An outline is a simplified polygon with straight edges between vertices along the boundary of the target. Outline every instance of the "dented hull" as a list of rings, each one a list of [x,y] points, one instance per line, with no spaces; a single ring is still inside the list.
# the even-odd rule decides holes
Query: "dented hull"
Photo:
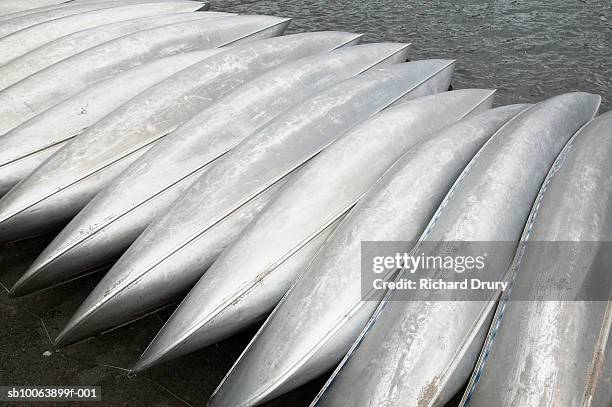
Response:
[[[67,0],[4,0],[0,5],[0,16],[10,15],[11,14],[31,10],[42,7],[60,4]]]
[[[609,210],[612,201],[612,111],[589,122],[568,144],[555,163],[541,191],[524,233],[525,250],[517,260],[512,292],[501,302],[480,359],[463,400],[465,406],[577,406],[592,407],[612,405],[612,399],[606,379],[610,373],[604,365],[610,351],[610,328],[612,324],[612,303],[610,299],[610,262],[599,263],[603,252],[609,251],[612,240],[612,215]],[[575,250],[556,251],[553,257],[542,254],[537,243],[563,246],[572,240]],[[555,295],[550,291],[561,284],[572,288],[569,293]],[[571,275],[562,272],[571,266]],[[601,297],[602,289],[608,293],[607,297]]]
[[[53,65],[27,78],[0,92],[0,134],[5,133],[28,119],[84,89],[94,84],[126,70],[158,58],[199,49],[215,48],[239,41],[251,41],[266,36],[267,32],[280,24],[286,24],[286,19],[262,16],[242,16],[213,19],[203,16],[201,20],[181,22],[137,32],[100,45],[87,50]]]
[[[108,24],[80,31],[60,38],[45,44],[23,55],[0,67],[0,91],[52,65],[86,50],[126,35],[174,23],[196,20],[205,20],[211,17],[215,18],[225,16],[227,13],[196,13],[190,12],[197,10],[197,3],[191,2],[175,3],[175,10],[166,15],[138,18],[122,22]]]
[[[108,264],[132,243],[156,215],[161,213],[195,180],[217,159],[225,154],[243,139],[286,110],[319,91],[376,66],[401,62],[406,59],[407,46],[403,44],[383,43],[347,47],[331,52],[324,52],[282,65],[240,87],[167,136],[136,161],[93,199],[68,225],[30,267],[23,279],[28,281],[18,291],[28,292],[67,280],[84,271]]]
[[[145,353],[139,363],[142,367],[184,353],[183,347],[186,342],[191,349],[196,343],[202,346],[216,342],[264,317],[277,303],[310,260],[308,256],[300,263],[293,259],[304,251],[316,252],[322,243],[321,235],[329,235],[335,226],[368,189],[406,149],[427,139],[431,134],[471,111],[488,108],[492,102],[492,91],[462,91],[425,97],[404,103],[379,114],[355,128],[300,169],[231,246],[227,248],[199,281]],[[232,273],[228,273],[230,261],[237,266]],[[445,81],[449,83],[452,71],[448,71]],[[371,156],[377,156],[376,162],[372,162]],[[447,89],[442,81],[440,89]]]
[[[70,140],[132,98],[173,74],[193,64],[224,51],[220,49],[196,51],[167,57],[139,66],[86,89],[74,96],[34,117],[0,137],[0,197],[6,193]]]
[[[32,26],[56,19],[69,16],[96,10],[101,10],[124,5],[135,4],[146,2],[150,2],[150,0],[113,0],[111,1],[100,1],[81,3],[66,3],[56,6],[52,6],[38,10],[32,10],[20,13],[5,15],[0,18],[0,39],[16,32]]]
[[[188,7],[193,6],[193,2],[187,1],[156,1],[156,2],[127,5],[92,11],[69,16],[52,20],[26,28],[0,39],[0,65],[4,65],[21,56],[49,42],[82,30],[88,29],[107,24],[145,17],[152,17],[158,15],[162,15],[178,11],[182,7]],[[205,13],[209,16],[229,16],[232,14],[216,13]]]
[[[272,121],[222,157],[178,199],[173,203],[168,212],[154,221],[119,260],[82,305],[57,340],[60,345],[72,342],[109,327],[118,325],[174,300],[192,286],[221,251],[232,241],[295,170],[334,141],[348,129],[399,100],[413,98],[440,90],[440,81],[435,80],[436,74],[448,68],[448,62],[434,60],[395,65],[389,68],[375,69],[343,82],[305,101]],[[155,287],[165,287],[160,291]]]
[[[428,140],[408,150],[364,196],[323,246],[315,258],[266,322],[215,393],[210,405],[251,405],[261,403],[300,385],[334,367],[342,358],[367,322],[377,305],[377,300],[362,301],[360,252],[362,241],[416,241],[454,181],[473,156],[489,137],[526,106],[509,106],[478,114],[492,104],[491,91],[467,90],[424,98],[420,109],[400,106],[378,126],[381,137],[404,120],[409,131],[422,119],[426,132],[432,117],[447,117],[448,122],[465,114],[469,117],[434,134]],[[263,373],[253,376],[254,370]],[[429,106],[424,100],[430,99]]]
[[[260,41],[235,47],[182,70],[142,93],[117,109],[66,145],[0,201],[0,218],[4,218],[4,222],[0,223],[0,235],[9,238],[19,235],[23,236],[64,223],[77,213],[96,193],[160,139],[237,87],[273,67],[302,56],[324,51],[356,38],[356,34],[333,32],[298,34]],[[271,27],[270,34],[279,34],[287,23],[277,18],[281,22]],[[89,157],[86,161],[81,160],[83,156]]]
[[[394,300],[395,293],[388,294],[313,404],[324,406],[381,406],[390,403],[426,406],[443,405],[458,391],[468,378],[476,361],[495,308],[495,293],[491,294],[490,300],[461,300],[466,293],[438,292],[436,301],[410,301]],[[470,243],[454,248],[455,242],[486,242],[478,248],[496,254],[488,258],[483,271],[493,280],[504,279],[532,205],[551,165],[569,138],[597,112],[600,97],[584,93],[574,93],[554,97],[527,109],[507,123],[485,144],[454,184],[422,236],[423,242],[433,242],[424,250],[426,255],[436,255],[453,248],[453,255],[472,254]],[[499,242],[505,242],[500,251]]]

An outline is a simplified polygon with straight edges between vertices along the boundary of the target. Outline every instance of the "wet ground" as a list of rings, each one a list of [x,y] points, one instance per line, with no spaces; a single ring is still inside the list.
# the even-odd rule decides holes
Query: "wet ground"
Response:
[[[366,41],[396,41],[413,43],[411,59],[438,58],[456,58],[458,64],[453,84],[455,88],[481,87],[498,89],[497,103],[534,102],[559,93],[578,90],[600,93],[604,98],[602,111],[612,107],[612,4],[608,1],[500,1],[496,2],[388,1],[376,0],[362,1],[283,1],[261,0],[250,2],[227,1],[217,3],[216,10],[278,15],[295,17],[290,32],[313,30],[343,30],[366,33]],[[135,323],[56,352],[52,351],[50,342],[95,284],[101,275],[95,275],[20,300],[9,300],[4,289],[0,286],[0,384],[23,385],[102,385],[103,403],[91,403],[96,406],[166,406],[203,405],[257,328],[194,354],[152,369],[134,378],[127,378],[127,369],[135,362],[171,311],[160,312]],[[0,248],[0,282],[8,288],[53,237],[45,236]],[[306,406],[323,384],[324,377],[274,401],[267,406]],[[42,355],[51,350],[50,356]]]

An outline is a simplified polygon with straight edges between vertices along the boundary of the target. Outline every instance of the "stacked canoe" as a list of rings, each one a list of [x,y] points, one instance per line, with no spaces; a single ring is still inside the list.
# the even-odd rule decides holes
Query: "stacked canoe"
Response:
[[[332,31],[283,35],[291,19],[209,11],[206,3],[188,0],[4,0],[0,5],[0,244],[54,232],[57,236],[13,286],[9,295],[17,297],[48,289],[99,270],[103,277],[54,341],[59,348],[124,325],[181,300],[180,304],[132,369],[137,372],[208,346],[266,320],[211,398],[212,406],[248,406],[261,404],[332,370],[332,375],[312,405],[331,406],[443,406],[468,384],[461,403],[482,406],[608,406],[612,404],[611,275],[595,271],[611,264],[612,225],[612,112],[598,116],[600,96],[579,92],[563,94],[532,105],[518,104],[493,108],[494,89],[449,90],[456,61],[440,59],[405,62],[410,56],[410,43],[363,43],[361,34]],[[475,301],[450,293],[435,301],[401,301],[392,290],[363,299],[360,252],[365,241],[404,241],[435,255],[446,250],[435,242],[481,242],[504,246],[487,262],[486,275],[518,287]],[[555,277],[556,263],[575,266],[563,281],[581,287],[580,299],[517,301],[520,286],[543,291]],[[589,242],[590,252],[566,251],[544,259],[529,242]]]

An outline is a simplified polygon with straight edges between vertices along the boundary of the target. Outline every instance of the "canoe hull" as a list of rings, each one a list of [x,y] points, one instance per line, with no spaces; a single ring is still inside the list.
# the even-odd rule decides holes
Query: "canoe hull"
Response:
[[[161,213],[194,181],[201,176],[208,166],[243,139],[286,109],[315,93],[371,67],[401,62],[406,58],[406,46],[402,44],[370,44],[362,46],[343,47],[333,52],[314,55],[278,67],[239,88],[164,138],[144,156],[136,161],[93,199],[70,223],[32,265],[25,275],[31,286],[41,287],[42,281],[36,285],[32,274],[41,274],[48,284],[55,284],[73,277],[80,272],[110,263],[121,254],[156,216]],[[28,292],[24,286],[19,292]]]
[[[525,252],[516,260],[517,268],[512,290],[500,305],[491,332],[483,350],[488,356],[480,358],[462,402],[473,406],[558,405],[604,406],[612,403],[610,396],[604,401],[605,377],[611,372],[605,370],[605,359],[610,351],[609,338],[612,321],[612,303],[597,294],[604,287],[603,292],[610,292],[609,263],[598,264],[597,253],[610,250],[612,238],[612,218],[608,210],[612,201],[612,164],[609,159],[612,149],[612,113],[607,113],[588,124],[571,140],[557,159],[540,193],[537,206],[532,211],[524,237]],[[561,293],[555,295],[550,290],[552,283],[555,287],[562,269],[572,273],[563,273],[564,286],[585,287],[579,294],[572,290],[569,298]],[[540,243],[569,248],[560,251],[552,258],[543,254]],[[603,398],[594,404],[598,394]],[[545,292],[545,298],[537,299]],[[528,294],[533,289],[534,297]]]
[[[176,12],[180,6],[194,6],[187,1],[171,1],[165,2],[157,1],[157,2],[128,5],[87,12],[52,20],[26,28],[0,39],[0,65],[4,65],[17,58],[49,42],[82,30],[88,29],[107,24],[145,17],[151,17]]]
[[[84,303],[60,338],[59,344],[69,343],[72,329],[86,325],[90,331],[103,328],[96,320],[114,320],[114,326],[126,321],[126,317],[170,300],[154,288],[162,284],[168,293],[188,289],[227,244],[238,235],[244,226],[243,220],[250,221],[271,197],[271,191],[287,180],[289,174],[355,124],[402,98],[416,97],[422,92],[431,93],[435,88],[427,82],[433,69],[426,63],[409,63],[370,71],[341,83],[313,97],[273,120],[258,132],[247,138],[218,161],[173,204],[167,213],[151,224],[113,267]],[[142,298],[142,292],[157,293],[161,295],[145,295],[146,301],[139,300],[135,302],[130,298]],[[222,228],[226,233],[221,241],[215,231]],[[448,63],[439,63],[433,71],[441,69]],[[342,119],[330,121],[331,112]],[[133,312],[124,311],[131,305]],[[270,162],[269,156],[277,157]],[[115,287],[110,292],[106,287]],[[97,308],[106,308],[98,313]],[[301,137],[307,133],[312,137]],[[182,278],[176,278],[178,271]]]
[[[32,10],[38,8],[61,3],[66,0],[4,0],[0,6],[0,16],[3,16],[23,11]]]
[[[142,360],[144,365],[147,358],[155,359],[164,353],[158,349],[169,348],[173,354],[180,353],[181,346],[172,337],[194,337],[193,342],[199,342],[202,346],[219,341],[225,336],[249,325],[265,316],[279,300],[296,276],[310,260],[344,214],[347,206],[351,206],[368,184],[386,169],[385,163],[392,164],[393,154],[383,150],[398,141],[391,149],[396,153],[403,148],[402,142],[409,144],[410,136],[400,132],[380,131],[390,138],[384,143],[385,137],[371,137],[371,133],[385,121],[378,116],[387,116],[397,107],[381,113],[344,135],[297,171],[274,198],[232,245],[225,250],[195,286],[180,308],[191,317],[186,317],[178,311],[158,338],[161,345],[151,344],[150,350]],[[295,185],[302,173],[313,166],[319,167],[318,161],[335,151],[348,161],[352,153],[354,157],[371,148],[379,160],[376,165],[371,166],[369,175],[351,183],[341,176],[351,171],[350,165],[336,167],[335,180],[322,188],[320,182],[314,181],[314,191],[296,191]],[[452,61],[429,61],[433,65],[440,63],[438,82],[432,86],[433,93],[447,89],[452,71]],[[347,138],[353,138],[353,134],[359,134],[369,140],[361,151],[355,153],[353,145],[345,151],[343,147]],[[227,279],[227,265],[234,261],[241,273],[229,273],[234,277]],[[207,300],[195,306],[194,299],[205,293]],[[245,249],[252,254],[250,262],[245,262],[243,254]],[[426,136],[426,131],[414,133],[414,140]],[[353,196],[338,195],[334,192],[343,189]],[[304,206],[289,207],[294,198]],[[315,193],[320,199],[332,199],[324,204],[314,198]],[[407,139],[393,138],[390,134],[400,134]],[[253,250],[252,241],[258,241],[258,250]],[[376,147],[368,143],[375,140],[381,142]],[[343,161],[335,157],[330,160],[338,164]],[[299,220],[307,223],[299,223],[292,214],[299,214]],[[333,202],[334,198],[345,199],[341,203]],[[189,318],[198,323],[189,326]],[[314,214],[316,220],[308,225]],[[171,324],[183,327],[176,330]],[[329,181],[329,173],[322,176]],[[337,208],[341,208],[335,213],[328,213]],[[281,227],[274,220],[281,220]],[[274,231],[269,235],[262,231]],[[297,238],[291,232],[299,233]]]
[[[176,3],[174,11],[164,15],[134,19],[100,26],[80,31],[49,42],[36,49],[25,54],[0,67],[0,91],[52,65],[86,50],[123,36],[141,31],[179,22],[212,18],[223,17],[227,13],[193,13],[197,8],[197,4],[188,4],[195,2]]]
[[[346,353],[367,322],[377,305],[375,299],[362,302],[360,264],[361,241],[385,240],[416,241],[456,178],[484,142],[508,120],[526,107],[508,106],[468,118],[432,135],[430,139],[408,150],[363,197],[321,249],[317,256],[296,282],[232,369],[213,397],[212,405],[224,405],[260,403],[298,386],[334,367]],[[452,92],[468,93],[454,100],[448,97],[448,112],[444,110],[442,101],[445,95],[432,96],[428,112],[400,112],[401,106],[397,107],[399,118],[388,117],[389,123],[410,122],[408,117],[413,116],[429,122],[427,113],[438,116],[459,117],[463,114],[489,108],[492,102],[489,92],[471,90]],[[260,370],[261,366],[267,366],[257,378],[250,373]],[[386,126],[379,125],[381,133],[386,133]],[[474,93],[473,101],[469,99],[469,91]],[[458,111],[452,112],[453,105]]]
[[[105,185],[148,149],[158,140],[186,120],[200,108],[205,107],[252,75],[267,68],[267,64],[281,63],[283,58],[272,45],[252,45],[265,48],[262,52],[252,51],[246,43],[243,48],[233,49],[216,55],[179,72],[164,80],[117,109],[64,146],[0,200],[0,241],[26,237],[42,231],[51,230],[63,224],[73,216]],[[244,21],[238,17],[229,17],[222,24],[227,30],[214,30],[209,32],[212,41],[231,40],[249,41],[251,33],[256,37],[279,35],[286,27],[289,20],[269,17],[247,17]],[[228,64],[226,59],[232,60],[234,53],[246,54],[239,64]],[[173,29],[179,28],[183,23],[172,25]],[[214,87],[208,85],[212,83],[219,83]]]
[[[403,301],[386,298],[380,305],[364,330],[315,402],[316,405],[353,406],[384,403],[390,400],[407,405],[436,405],[446,403],[469,377],[495,309],[495,296],[489,301],[460,301],[451,292],[443,295],[454,301]],[[464,171],[443,202],[423,235],[423,241],[434,243],[425,255],[433,255],[446,248],[445,242],[468,241],[484,242],[481,248],[495,254],[487,259],[485,271],[493,281],[502,280],[510,263],[532,204],[545,177],[556,156],[570,137],[596,113],[600,97],[582,93],[575,93],[555,97],[534,106],[518,115],[500,129],[485,145]],[[501,251],[498,242],[506,242]]]
[[[105,9],[119,6],[149,2],[149,0],[103,0],[83,3],[66,3],[54,6],[49,6],[44,8],[29,10],[22,12],[5,15],[0,17],[0,39],[1,39],[20,30],[56,19],[97,10]]]
[[[0,197],[32,172],[48,158],[56,152],[70,140],[132,98],[174,73],[217,53],[222,52],[221,48],[187,53],[160,59],[129,70],[117,76],[88,88],[65,101],[47,110],[0,137]]]
[[[209,19],[205,14],[198,20],[181,22],[141,31],[104,43],[61,61],[27,78],[0,92],[0,134],[7,132],[21,123],[92,85],[124,71],[155,59],[195,50],[215,48],[239,41],[244,42],[254,41],[270,35],[270,30],[274,27],[282,31],[290,20],[263,16],[241,16],[213,19]]]

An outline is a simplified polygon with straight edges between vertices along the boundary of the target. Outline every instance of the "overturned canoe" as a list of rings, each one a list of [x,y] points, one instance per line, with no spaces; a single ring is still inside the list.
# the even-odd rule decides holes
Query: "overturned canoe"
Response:
[[[434,290],[420,294],[398,290],[389,292],[313,404],[325,406],[367,406],[388,404],[429,406],[446,404],[467,380],[476,361],[494,311],[498,292],[492,289],[485,292]],[[571,93],[548,99],[524,111],[504,125],[481,149],[460,176],[434,215],[414,250],[423,256],[442,256],[451,253],[454,257],[490,253],[480,273],[493,280],[504,280],[532,205],[551,165],[569,138],[596,113],[601,97],[583,93]],[[418,266],[415,272],[436,280],[438,275]],[[426,299],[416,301],[410,298]]]
[[[0,197],[32,172],[41,164],[70,140],[132,98],[173,74],[191,65],[218,53],[223,52],[222,48],[207,50],[195,51],[159,59],[132,69],[93,86],[37,115],[0,137]]]
[[[3,0],[0,4],[0,16],[8,15],[14,13],[25,11],[47,6],[59,4],[64,2],[67,0]]]
[[[169,77],[126,103],[67,144],[0,200],[0,239],[22,237],[63,224],[82,209],[94,195],[157,141],[240,85],[275,66],[291,60],[325,51],[361,38],[356,34],[337,32],[320,32],[289,35],[238,46],[197,63]]]
[[[136,66],[154,59],[192,50],[211,48],[242,42],[248,42],[282,33],[290,19],[262,16],[241,16],[211,19],[203,15],[203,19],[176,23],[134,33],[100,45],[61,61],[27,78],[0,92],[0,134],[3,134],[30,118],[93,84]]]
[[[493,91],[466,90],[429,96],[401,104],[377,115],[353,129],[302,167],[233,243],[221,255],[198,282],[148,348],[136,368],[143,368],[159,360],[166,360],[185,353],[184,347],[191,350],[216,342],[263,318],[277,303],[310,260],[310,256],[300,255],[304,251],[314,253],[340,220],[365,192],[405,150],[430,137],[436,131],[474,110],[490,108]],[[236,268],[228,275],[228,264],[235,261]],[[257,251],[253,250],[253,242],[257,242]],[[251,258],[247,261],[244,257],[248,252]],[[296,256],[302,257],[302,261],[295,261]]]
[[[407,63],[371,70],[328,89],[306,100],[273,120],[222,157],[179,198],[173,203],[168,212],[155,220],[119,260],[85,301],[55,341],[60,346],[91,335],[104,329],[127,322],[174,300],[192,286],[216,257],[238,234],[295,170],[355,125],[399,100],[412,98],[446,89],[452,72],[452,61],[431,60]]]
[[[0,39],[18,31],[41,23],[64,17],[78,14],[96,10],[106,9],[123,5],[143,3],[144,2],[150,2],[150,0],[113,0],[109,1],[101,1],[78,3],[67,3],[56,6],[52,6],[40,9],[30,10],[33,11],[7,15],[0,17]]]
[[[8,14],[0,15],[0,23],[20,17],[33,14],[46,12],[60,9],[67,8],[86,3],[109,3],[109,0],[63,0],[58,3],[53,3],[39,7],[26,9]],[[201,1],[201,5],[199,9],[206,10],[210,8],[210,4]],[[136,0],[129,3],[130,4],[135,4],[141,2],[146,2],[149,0]],[[122,5],[129,4],[125,1],[121,1]],[[23,3],[27,4],[28,0],[24,0]],[[114,3],[120,0],[112,0]],[[63,15],[60,17],[55,17],[58,18],[65,17]],[[195,0],[194,2],[199,2],[199,0]],[[110,7],[117,6],[115,5],[111,5]],[[9,2],[13,0],[5,0]],[[18,0],[16,1],[22,2],[22,0]]]
[[[216,103],[164,138],[116,178],[79,213],[29,268],[14,293],[22,294],[62,282],[84,272],[108,264],[119,256],[136,238],[154,217],[162,212],[196,179],[218,158],[266,123],[313,94],[361,72],[382,65],[403,62],[406,58],[406,44],[380,43],[346,47],[327,53],[321,53],[279,66],[242,86]]]
[[[85,3],[100,3],[104,2],[108,4],[109,0],[63,0],[59,2],[54,2],[34,8],[28,8],[10,13],[0,15],[0,23],[20,17],[33,14],[46,12],[66,8]],[[21,3],[28,4],[28,0],[16,0]],[[12,2],[12,0],[3,0],[3,5],[5,2]],[[134,4],[139,1],[135,1],[130,4]],[[119,0],[111,0],[115,2]],[[122,2],[123,4],[127,4],[126,2]],[[209,7],[209,4],[204,4]],[[147,0],[140,0],[141,2]],[[64,17],[62,16],[57,18]]]
[[[0,65],[3,65],[47,43],[70,34],[83,30],[107,24],[144,17],[149,17],[176,12],[181,5],[188,6],[193,6],[193,2],[172,0],[165,2],[159,1],[114,7],[82,13],[52,20],[23,29],[0,39]],[[205,13],[209,16],[213,16],[217,13]],[[230,16],[230,14],[218,13],[222,16]]]
[[[604,368],[606,353],[612,351],[609,344],[612,313],[609,252],[612,245],[612,215],[609,210],[612,203],[612,111],[589,122],[568,144],[558,158],[542,188],[524,232],[523,247],[515,263],[515,277],[509,297],[502,300],[464,399],[465,405],[478,406],[593,406],[612,405],[612,397],[594,402],[595,395],[606,392],[605,377],[611,375]]]
[[[206,14],[189,12],[197,10],[198,3],[192,2],[179,2],[174,4],[174,12],[164,15],[139,18],[126,21],[108,24],[80,31],[60,38],[45,44],[23,55],[0,67],[0,91],[54,64],[88,49],[123,36],[145,30],[179,22],[195,20],[205,20],[210,17],[214,18],[218,17],[231,16],[231,14],[207,12]]]
[[[213,396],[211,405],[250,405],[260,403],[300,385],[332,368],[339,362],[363,328],[377,305],[377,301],[363,301],[361,290],[361,241],[416,241],[457,177],[484,142],[506,122],[526,107],[520,105],[499,108],[466,118],[434,135],[431,139],[407,151],[364,196],[323,246],[321,250],[255,337]],[[466,113],[473,104],[458,97],[456,109],[463,108]],[[446,113],[441,106],[436,105],[427,113],[444,117]],[[480,92],[481,101],[488,94],[482,91],[471,91],[475,97]],[[390,118],[390,124],[395,124],[396,118]],[[253,376],[254,370],[262,373]]]

